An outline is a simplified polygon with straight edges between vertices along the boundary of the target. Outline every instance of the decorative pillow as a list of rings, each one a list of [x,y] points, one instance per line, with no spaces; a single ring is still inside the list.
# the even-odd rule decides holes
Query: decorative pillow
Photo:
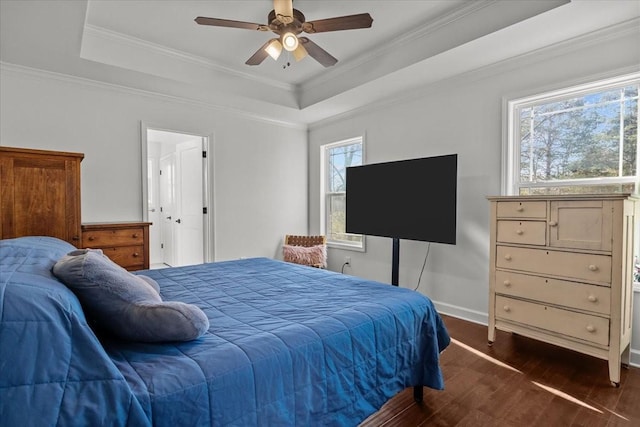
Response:
[[[147,283],[149,285],[159,294],[160,294],[160,288],[158,283],[152,278],[147,276],[141,275],[133,275],[133,276],[141,279]]]
[[[306,265],[318,265],[326,269],[326,245],[318,245],[309,247],[286,245],[286,243],[283,247],[284,261]]]
[[[209,327],[208,317],[197,306],[180,302],[163,302],[160,296],[158,283],[150,277],[132,274],[112,261],[98,249],[83,249],[70,252],[56,263],[53,268],[53,274],[70,288],[78,297],[88,317],[94,319],[97,325],[122,339],[145,342],[187,341],[199,338]]]

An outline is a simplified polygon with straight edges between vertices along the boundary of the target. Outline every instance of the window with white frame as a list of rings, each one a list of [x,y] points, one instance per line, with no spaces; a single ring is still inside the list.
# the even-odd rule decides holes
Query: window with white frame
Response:
[[[637,119],[638,115],[638,95],[640,83],[640,72],[635,74],[514,100],[508,101],[508,142],[503,189],[506,194],[523,195],[628,192],[637,194],[639,185],[639,156]]]
[[[323,211],[323,228],[329,246],[359,249],[364,249],[364,239],[362,235],[346,233],[346,167],[363,165],[363,137],[357,137],[321,146],[322,189],[323,199],[322,207]]]
[[[519,99],[508,101],[508,134],[505,160],[503,164],[503,190],[505,194],[514,195],[600,193],[618,192],[640,194],[640,152],[637,121],[639,108],[638,99],[640,84],[640,72],[628,75]],[[636,256],[634,268],[634,282],[640,282],[640,262]],[[635,252],[639,253],[640,233],[637,238]]]

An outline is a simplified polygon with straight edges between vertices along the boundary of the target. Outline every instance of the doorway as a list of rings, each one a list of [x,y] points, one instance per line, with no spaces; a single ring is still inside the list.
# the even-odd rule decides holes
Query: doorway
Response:
[[[143,172],[143,213],[146,221],[152,222],[149,233],[151,268],[157,268],[199,264],[213,260],[213,254],[210,247],[211,237],[209,196],[207,183],[208,169],[208,157],[210,137],[188,133],[166,130],[154,127],[149,127],[142,124]]]

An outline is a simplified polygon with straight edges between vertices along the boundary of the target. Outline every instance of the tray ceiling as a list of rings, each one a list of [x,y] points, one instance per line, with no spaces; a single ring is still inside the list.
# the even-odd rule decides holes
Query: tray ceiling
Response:
[[[633,1],[542,0],[518,1],[505,0],[379,1],[294,0],[294,7],[304,13],[307,21],[368,12],[374,20],[371,28],[306,35],[338,59],[336,66],[325,68],[309,57],[297,62],[284,56],[276,62],[269,57],[259,66],[246,66],[245,62],[273,33],[197,25],[193,18],[203,16],[264,23],[273,7],[273,0],[225,1],[74,0],[30,1],[1,0],[0,59],[3,64],[16,64],[185,98],[199,102],[215,104],[285,123],[307,124],[319,121],[444,78],[459,74],[614,25],[638,19],[640,3]]]

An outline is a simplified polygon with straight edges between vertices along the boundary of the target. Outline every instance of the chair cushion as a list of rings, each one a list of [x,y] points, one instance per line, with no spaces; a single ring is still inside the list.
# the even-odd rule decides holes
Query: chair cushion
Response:
[[[197,306],[176,301],[162,302],[157,282],[149,277],[132,274],[112,261],[98,249],[82,249],[70,252],[59,260],[53,267],[53,274],[70,288],[78,297],[88,318],[96,322],[97,326],[122,339],[145,342],[186,341],[198,338],[209,328],[208,318]]]
[[[326,245],[317,245],[308,247],[288,245],[284,244],[283,247],[283,255],[284,261],[300,264],[318,266],[322,268],[326,268]]]

